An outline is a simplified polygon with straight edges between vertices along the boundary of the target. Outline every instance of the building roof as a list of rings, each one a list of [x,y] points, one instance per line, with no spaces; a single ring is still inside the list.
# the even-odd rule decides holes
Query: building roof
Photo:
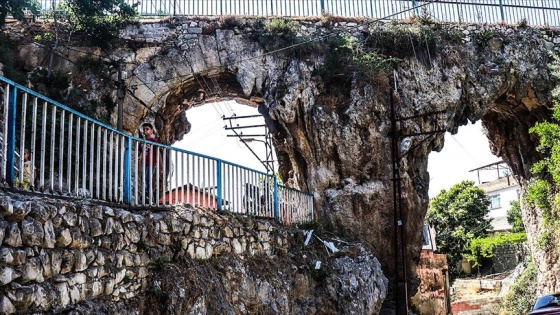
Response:
[[[488,182],[483,182],[477,186],[484,190],[486,194],[493,192],[511,187],[518,187],[519,185],[517,181],[511,175],[499,179]]]

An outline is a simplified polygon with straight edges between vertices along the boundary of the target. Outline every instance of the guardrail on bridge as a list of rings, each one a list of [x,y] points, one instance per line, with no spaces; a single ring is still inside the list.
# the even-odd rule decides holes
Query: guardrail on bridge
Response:
[[[215,158],[134,137],[123,133],[0,76],[1,111],[0,150],[0,183],[11,187],[50,195],[80,198],[88,198],[131,206],[160,207],[187,203],[224,212],[275,218],[284,224],[305,223],[313,220],[313,199],[311,194],[281,185],[274,176]]]
[[[376,19],[391,19],[402,20],[421,15],[425,15],[435,20],[449,22],[472,23],[507,23],[514,24],[525,20],[529,25],[548,26],[560,27],[560,1],[556,0],[433,0],[429,1],[413,0],[124,0],[131,5],[139,4],[135,7],[139,15],[143,17],[194,16],[223,16],[221,15],[280,17],[319,17],[326,14],[334,16],[353,17],[362,17]],[[44,15],[52,10],[52,0],[40,0],[42,11]],[[65,0],[55,0],[55,6]]]

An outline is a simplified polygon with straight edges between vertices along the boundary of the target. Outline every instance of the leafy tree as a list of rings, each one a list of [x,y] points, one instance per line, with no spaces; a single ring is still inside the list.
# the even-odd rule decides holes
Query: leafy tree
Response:
[[[12,15],[16,19],[23,21],[25,21],[25,11],[27,10],[34,14],[39,14],[40,8],[40,4],[35,0],[2,0],[0,3],[0,26],[4,26],[7,15]]]
[[[435,197],[431,200],[429,209],[427,215],[427,221],[436,229],[436,243],[439,251],[447,255],[448,263],[451,277],[454,278],[458,275],[457,264],[462,259],[462,254],[471,240],[486,236],[488,231],[491,227],[490,221],[485,217],[489,210],[490,201],[482,189],[475,187],[473,181],[462,181],[449,189],[449,191],[443,190]]]
[[[95,42],[96,45],[103,46],[108,42],[118,37],[118,32],[120,28],[134,22],[137,15],[136,8],[139,3],[132,5],[127,4],[124,0],[67,0],[67,5],[69,12],[68,18],[75,24],[77,31],[82,32]]]
[[[507,217],[508,223],[512,225],[512,232],[516,233],[517,232],[521,232],[525,230],[524,223],[523,225],[520,203],[518,200],[515,200],[511,202],[511,206],[513,206],[508,210]]]

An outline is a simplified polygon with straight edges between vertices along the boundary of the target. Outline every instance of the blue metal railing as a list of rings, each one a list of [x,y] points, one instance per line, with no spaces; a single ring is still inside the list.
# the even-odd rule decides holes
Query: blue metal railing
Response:
[[[286,224],[301,223],[313,220],[313,199],[311,194],[280,185],[274,176],[212,157],[127,135],[5,78],[0,77],[1,111],[0,150],[0,184],[7,186],[52,195],[94,199],[127,205],[158,207],[182,204],[189,204],[219,211],[274,218]]]
[[[525,20],[529,25],[552,26],[560,26],[560,1],[556,0],[434,0],[430,1],[412,0],[125,0],[130,5],[139,4],[136,8],[140,16],[147,17],[190,16],[218,16],[225,15],[248,16],[312,17],[317,17],[327,14],[335,16],[354,17],[362,17],[378,19],[407,19],[420,15],[426,15],[435,20],[450,22],[479,23],[517,23]],[[52,10],[52,0],[40,0],[44,15]],[[56,4],[63,2],[63,0],[55,0]]]

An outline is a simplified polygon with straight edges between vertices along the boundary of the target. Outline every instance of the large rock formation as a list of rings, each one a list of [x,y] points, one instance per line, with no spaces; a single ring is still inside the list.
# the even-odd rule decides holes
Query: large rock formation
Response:
[[[125,101],[125,126],[131,133],[144,118],[154,120],[163,140],[171,144],[189,130],[184,111],[205,101],[237,97],[259,108],[273,133],[282,179],[314,194],[318,220],[333,230],[362,240],[377,255],[390,281],[395,279],[396,220],[402,218],[405,243],[404,257],[411,275],[419,256],[422,223],[428,204],[429,176],[427,166],[429,152],[443,148],[443,134],[422,134],[441,129],[454,133],[469,121],[482,120],[494,153],[508,163],[524,188],[531,175],[528,170],[539,156],[528,130],[533,123],[549,116],[550,90],[557,84],[548,71],[549,51],[554,49],[559,38],[554,31],[502,26],[430,26],[438,36],[434,47],[425,39],[410,38],[411,46],[399,47],[390,43],[378,43],[394,50],[385,53],[399,56],[401,60],[392,72],[366,75],[358,69],[345,73],[345,63],[339,64],[339,74],[347,79],[329,83],[319,73],[328,62],[329,47],[319,44],[297,49],[278,49],[287,45],[285,37],[273,38],[258,21],[240,20],[175,20],[164,23],[147,24],[123,30],[124,46],[112,52],[111,59],[124,59],[128,74],[127,85],[134,88]],[[300,21],[298,37],[316,39],[327,34],[347,34],[359,40],[367,39],[372,33],[364,23],[323,21]],[[549,268],[550,259],[534,245],[541,228],[537,213],[524,213],[532,249],[541,271],[543,288],[559,290],[559,283],[550,277],[555,268]],[[393,165],[392,142],[412,133],[413,148]],[[393,197],[393,169],[399,170],[396,193],[402,196],[396,203]],[[392,130],[391,106],[396,110],[395,134]]]

